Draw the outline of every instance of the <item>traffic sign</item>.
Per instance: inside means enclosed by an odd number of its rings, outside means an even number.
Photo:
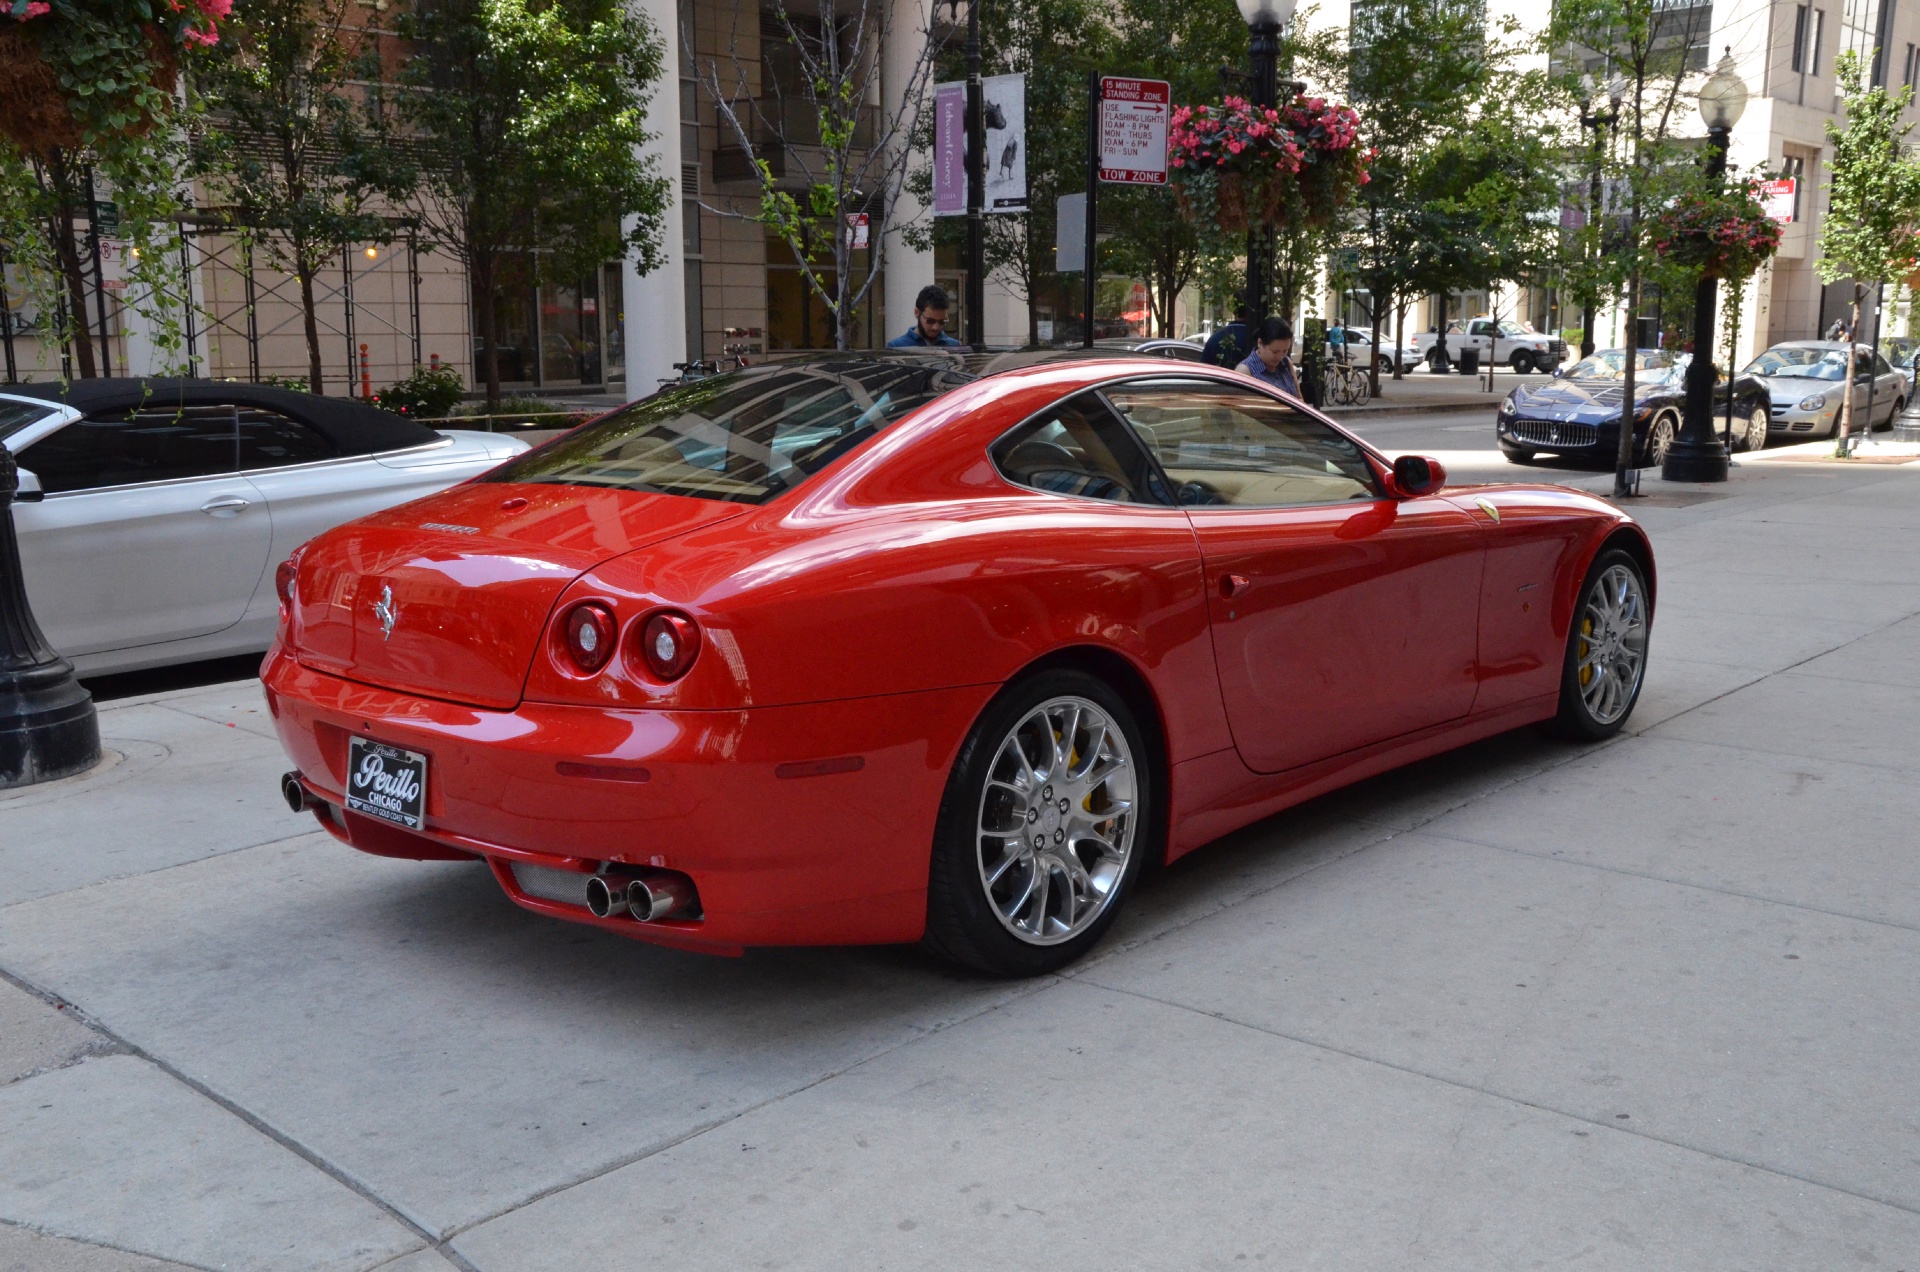
[[[1770,219],[1783,224],[1791,223],[1794,219],[1797,183],[1796,177],[1777,179],[1756,183],[1756,196]]]
[[[1171,104],[1170,84],[1166,81],[1110,76],[1100,78],[1098,176],[1102,183],[1163,185],[1168,182],[1167,135]]]

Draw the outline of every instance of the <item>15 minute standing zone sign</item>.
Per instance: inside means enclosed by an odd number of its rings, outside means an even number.
[[[1170,108],[1170,84],[1164,81],[1103,75],[1100,82],[1100,121],[1099,178],[1102,183],[1162,185],[1168,182],[1167,137]]]

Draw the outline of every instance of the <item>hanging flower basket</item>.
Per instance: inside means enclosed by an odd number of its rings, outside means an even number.
[[[78,146],[106,134],[137,135],[155,126],[158,110],[174,90],[184,52],[217,43],[219,25],[229,16],[232,0],[0,0],[0,138],[29,155]]]
[[[1182,211],[1190,220],[1208,222],[1227,232],[1242,232],[1254,225],[1294,220],[1317,226],[1327,224],[1350,202],[1354,191],[1368,180],[1366,168],[1374,153],[1359,146],[1359,117],[1350,107],[1301,95],[1282,107],[1260,108],[1239,97],[1227,97],[1220,103],[1176,107],[1169,121],[1169,168]]]
[[[1737,182],[1718,195],[1685,194],[1654,216],[1649,233],[1655,252],[1672,263],[1704,277],[1739,280],[1749,277],[1778,251],[1782,235],[1781,226],[1765,214],[1751,182]]]

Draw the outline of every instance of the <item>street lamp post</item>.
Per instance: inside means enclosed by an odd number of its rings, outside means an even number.
[[[52,650],[38,627],[27,600],[11,511],[18,488],[17,466],[9,450],[0,445],[0,790],[79,773],[97,762],[100,750],[97,719],[90,695],[75,680],[72,665]]]
[[[1278,57],[1280,32],[1291,19],[1296,0],[1237,0],[1238,7],[1249,28],[1250,46],[1250,91],[1252,104],[1262,109],[1278,105]],[[1256,327],[1267,315],[1268,287],[1267,268],[1272,227],[1251,223],[1248,230],[1246,298]]]
[[[965,54],[967,71],[966,90],[966,140],[965,163],[967,190],[966,235],[966,277],[964,303],[964,342],[975,349],[984,345],[984,292],[985,156],[986,150],[980,31],[980,0],[970,0]]]
[[[1603,130],[1609,131],[1617,124],[1625,85],[1617,77],[1609,86],[1610,110],[1590,109],[1596,86],[1591,74],[1583,77],[1586,96],[1582,104],[1579,122],[1582,128],[1593,132],[1589,164],[1588,222],[1599,236],[1602,223],[1602,192]],[[1580,357],[1592,356],[1595,348],[1594,331],[1597,320],[1597,288],[1589,280],[1582,296],[1582,333]],[[1596,251],[1604,253],[1604,244],[1596,241]]]
[[[1686,377],[1684,413],[1681,434],[1670,447],[1662,465],[1662,478],[1669,481],[1716,482],[1728,479],[1729,459],[1727,449],[1713,431],[1711,397],[1715,382],[1713,356],[1717,279],[1703,276],[1696,288],[1694,312],[1694,347]],[[1731,129],[1743,113],[1749,91],[1738,75],[1729,49],[1699,92],[1699,109],[1710,134],[1706,176],[1716,184],[1725,172]]]

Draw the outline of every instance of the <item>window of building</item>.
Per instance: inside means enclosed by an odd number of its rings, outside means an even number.
[[[1885,86],[1885,73],[1883,17],[1890,16],[1891,6],[1882,0],[1843,0],[1841,42],[1842,51],[1852,51],[1869,70],[1868,83],[1872,86]]]

